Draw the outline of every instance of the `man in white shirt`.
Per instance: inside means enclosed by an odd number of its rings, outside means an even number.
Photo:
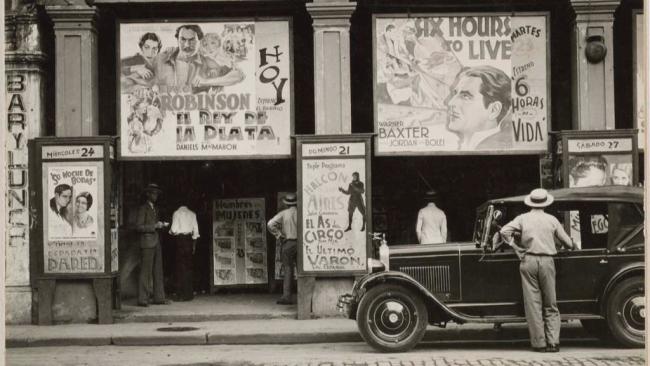
[[[296,303],[292,298],[291,293],[291,285],[293,278],[293,271],[297,257],[297,197],[294,193],[290,193],[282,200],[288,207],[277,214],[270,220],[267,225],[269,232],[275,236],[278,242],[282,244],[281,254],[284,271],[283,286],[283,295],[276,303],[286,305]]]
[[[428,203],[425,207],[419,210],[417,219],[416,228],[417,237],[420,244],[430,244],[445,243],[447,240],[447,227],[446,216],[444,212],[436,206],[435,202],[437,198],[437,193],[432,190],[425,193],[425,198]]]
[[[192,275],[192,257],[196,249],[196,241],[199,236],[198,224],[196,214],[183,204],[173,214],[172,223],[169,233],[175,238],[176,246],[176,263],[174,276],[175,280],[177,301],[189,301],[193,299]]]

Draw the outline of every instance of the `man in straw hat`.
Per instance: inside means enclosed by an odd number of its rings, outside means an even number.
[[[560,314],[557,305],[556,296],[554,255],[557,254],[556,239],[565,246],[571,249],[575,249],[572,239],[568,236],[560,222],[553,216],[544,212],[544,208],[552,204],[554,198],[544,189],[539,188],[533,190],[524,200],[525,204],[532,209],[528,212],[520,215],[503,227],[500,232],[502,236],[515,250],[521,259],[520,272],[523,290],[525,313],[533,350],[539,352],[559,352]],[[521,233],[520,243],[515,243],[513,237],[514,233]]]
[[[150,183],[145,187],[146,202],[139,206],[137,211],[135,227],[137,232],[140,233],[140,246],[142,255],[138,289],[138,306],[148,306],[151,292],[151,284],[153,281],[153,304],[168,304],[171,302],[165,298],[163,279],[162,254],[158,230],[170,225],[159,220],[158,212],[155,206],[159,196],[162,191],[158,185],[154,183]]]
[[[267,224],[268,229],[276,238],[278,243],[281,243],[281,257],[284,270],[283,287],[283,295],[276,303],[286,305],[295,303],[291,296],[291,285],[293,278],[293,271],[297,256],[297,197],[295,193],[290,193],[285,196],[282,202],[289,207],[276,214]]]
[[[425,193],[426,206],[419,210],[416,225],[416,232],[418,240],[420,244],[430,244],[445,243],[447,240],[447,226],[446,215],[441,209],[436,206],[437,197],[437,191],[431,190]]]

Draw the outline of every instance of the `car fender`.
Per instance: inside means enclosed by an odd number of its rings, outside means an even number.
[[[611,277],[605,286],[600,299],[600,308],[601,314],[604,314],[605,309],[606,305],[606,301],[610,293],[617,284],[624,279],[637,275],[644,276],[645,267],[643,262],[634,262],[626,265],[618,269]]]
[[[404,273],[396,271],[385,271],[371,274],[362,278],[355,284],[353,293],[355,294],[357,305],[361,300],[367,290],[380,284],[387,283],[396,283],[415,290],[424,297],[424,300],[446,314],[457,323],[462,323],[467,322],[468,318],[447,307],[444,302],[439,299],[427,289],[410,276]]]

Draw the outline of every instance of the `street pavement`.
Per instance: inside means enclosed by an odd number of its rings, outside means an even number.
[[[484,366],[624,366],[645,365],[644,350],[637,350],[608,348],[595,341],[575,341],[563,342],[561,353],[535,353],[530,351],[527,342],[505,342],[485,341],[476,343],[456,342],[424,342],[409,353],[393,354],[378,353],[364,343],[326,343],[295,345],[228,345],[147,347],[137,346],[65,347],[43,347],[15,348],[7,350],[7,365],[49,365],[53,366],[66,365],[103,365],[107,366],[154,365],[177,366],[184,365],[207,366],[225,366],[234,365],[257,366],[267,365],[282,366]]]

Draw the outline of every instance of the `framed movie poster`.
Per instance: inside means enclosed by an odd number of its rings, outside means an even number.
[[[265,202],[264,198],[239,198],[237,199],[223,199],[215,200],[213,205],[212,266],[212,277],[211,284],[212,288],[223,286],[267,284],[268,280],[268,265],[266,235]]]
[[[328,136],[299,136],[297,147],[298,161],[298,234],[299,238],[298,261],[299,274],[346,275],[365,272],[367,268],[368,249],[370,244],[368,232],[372,232],[372,222],[370,162],[370,135]]]
[[[639,149],[644,149],[645,143],[645,129],[647,117],[647,100],[646,95],[647,77],[646,43],[645,32],[646,26],[644,20],[644,15],[642,11],[637,10],[633,12],[633,30],[634,46],[633,50],[634,56],[634,120],[635,126],[638,130],[638,143]]]
[[[168,22],[119,22],[118,27],[118,82],[120,154],[123,159],[154,159],[167,158],[190,159],[217,158],[285,158],[291,155],[291,135],[293,131],[293,91],[291,33],[290,19],[245,20],[191,20]]]
[[[377,155],[491,154],[538,154],[547,151],[550,110],[549,22],[547,13],[465,13],[461,14],[399,14],[375,15],[373,20],[374,82],[374,113],[376,138],[375,151]]]

